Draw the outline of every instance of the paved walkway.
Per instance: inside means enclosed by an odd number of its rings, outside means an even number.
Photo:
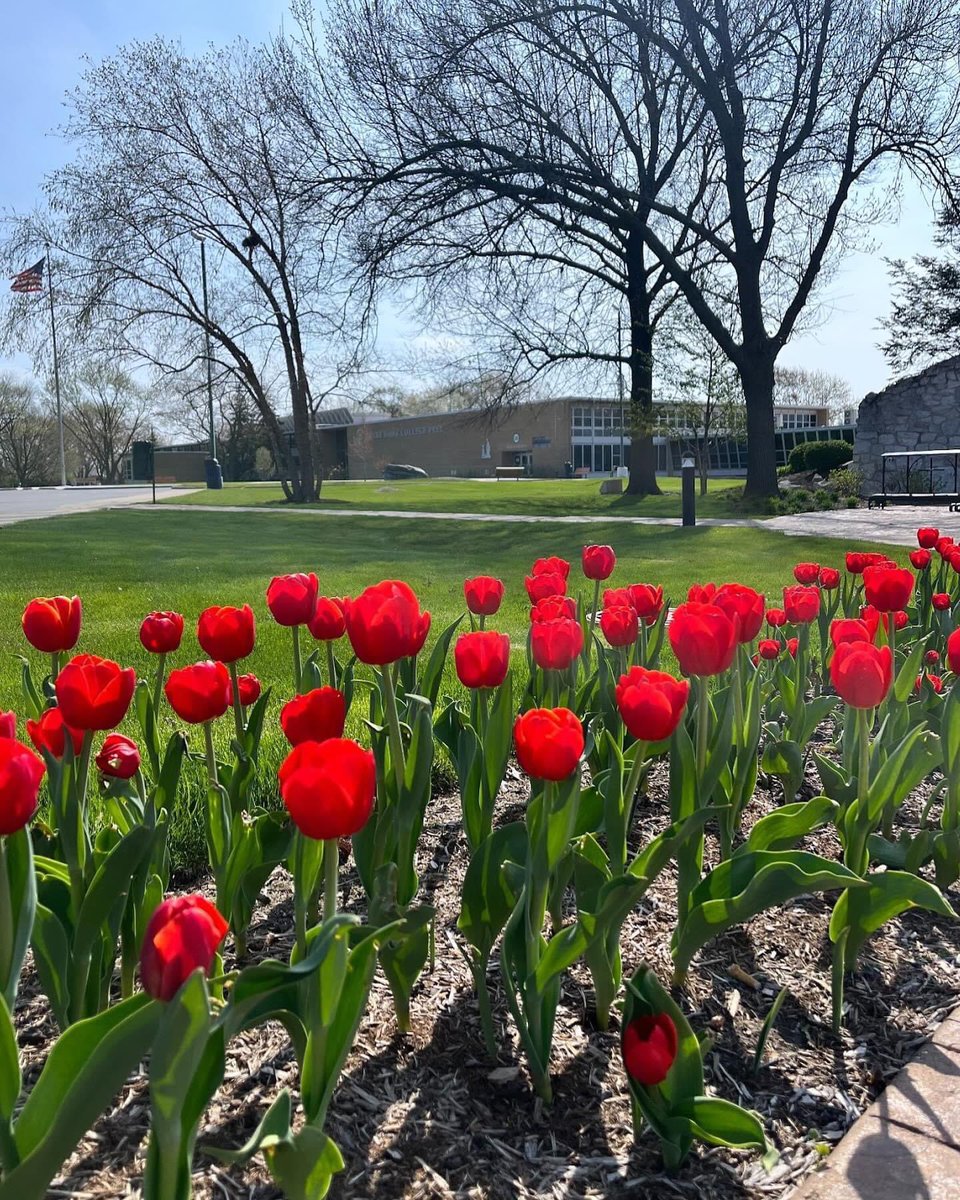
[[[152,501],[152,494],[150,486],[88,486],[59,488],[0,489],[0,526],[17,522],[139,504]],[[159,485],[156,490],[159,498],[173,493],[176,489]]]

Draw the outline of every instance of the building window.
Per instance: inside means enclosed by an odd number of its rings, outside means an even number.
[[[798,410],[796,411],[785,411],[780,414],[780,428],[785,430],[817,428],[817,416],[816,412]]]

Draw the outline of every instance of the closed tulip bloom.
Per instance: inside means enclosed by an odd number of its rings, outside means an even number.
[[[322,742],[328,739],[342,737],[346,718],[345,697],[341,691],[328,685],[292,698],[282,708],[280,714],[281,727],[285,736],[293,747],[307,741]]]
[[[125,780],[133,777],[141,766],[141,755],[135,742],[125,735],[115,733],[108,735],[94,761],[102,775]]]
[[[254,673],[246,673],[238,677],[239,700],[243,707],[249,707],[257,702],[262,692],[262,683]],[[231,693],[231,704],[232,702],[232,691]]]
[[[468,610],[476,616],[488,616],[496,614],[502,603],[505,589],[502,581],[498,578],[487,576],[478,576],[464,581],[463,587],[465,600]]]
[[[12,738],[1,738],[0,743],[0,836],[8,836],[17,832],[28,824],[36,812],[40,785],[45,771],[44,763],[33,751]]]
[[[871,562],[871,556],[863,552],[848,552],[845,556],[845,563],[847,571],[851,574],[862,574],[863,570]]]
[[[184,617],[179,613],[167,611],[157,611],[149,614],[142,621],[139,632],[140,640],[145,649],[154,654],[166,654],[174,652],[179,648],[184,630]]]
[[[197,639],[202,649],[212,660],[228,664],[248,656],[252,652],[255,641],[255,620],[253,612],[248,603],[241,607],[227,606],[213,606],[205,610],[200,616],[197,627]]]
[[[951,537],[947,536],[940,536],[936,542],[934,548],[941,557],[945,558],[955,544],[955,540]]]
[[[345,632],[346,628],[342,601],[335,598],[318,596],[313,614],[306,624],[310,633],[317,641],[333,641],[342,637]]]
[[[641,741],[656,742],[670,737],[682,718],[689,696],[690,684],[685,680],[680,680],[667,673],[636,666],[619,679],[615,692],[616,701],[625,726],[634,737]]]
[[[929,673],[925,675],[917,675],[915,682],[915,692],[920,693],[925,679],[936,694],[942,693],[943,689],[943,679],[938,675]]]
[[[949,668],[956,675],[960,675],[960,629],[952,632],[947,640],[946,647],[946,656]]]
[[[945,611],[950,609],[952,605],[952,601],[951,596],[947,593],[937,593],[932,596],[932,604],[934,608],[939,611]]]
[[[955,572],[960,574],[960,547],[952,547],[946,558],[946,560]]]
[[[602,634],[611,647],[617,648],[631,645],[638,640],[639,632],[639,621],[635,609],[631,606],[604,607],[601,613],[599,622]]]
[[[688,602],[705,603],[703,604],[711,603],[717,591],[717,585],[713,583],[706,583],[704,584],[694,584],[689,588],[687,598]]]
[[[779,628],[785,624],[787,619],[785,611],[781,608],[769,608],[766,613],[766,620],[769,625],[775,628]]]
[[[128,710],[136,684],[136,675],[132,668],[121,668],[116,662],[93,655],[79,655],[70,660],[58,675],[55,686],[57,701],[66,724],[77,730],[92,731],[112,729],[122,721]]]
[[[932,556],[929,549],[922,548],[910,552],[909,557],[912,566],[917,570],[925,570],[929,568]]]
[[[60,707],[44,709],[39,719],[27,719],[26,724],[26,732],[36,749],[41,752],[45,750],[55,758],[60,759],[64,756],[67,736],[70,736],[75,757],[80,754],[84,733],[80,730],[72,729],[65,725]]]
[[[757,636],[763,623],[765,612],[764,596],[747,586],[736,583],[726,583],[717,589],[712,603],[738,622],[738,638],[741,643],[749,643]]]
[[[917,530],[917,536],[918,544],[921,548],[928,549],[935,547],[940,537],[939,530],[932,527],[922,527]]]
[[[525,587],[531,603],[535,604],[545,598],[564,595],[566,591],[566,577],[560,573],[544,572],[525,577]]]
[[[779,641],[771,639],[761,639],[758,644],[758,653],[761,659],[772,661],[779,657],[783,647]]]
[[[200,969],[209,974],[219,946],[227,933],[228,925],[215,906],[199,894],[168,898],[159,905],[148,923],[141,952],[140,969],[144,990],[155,999],[166,1002],[171,1000],[194,971]]]
[[[585,744],[583,728],[577,715],[567,708],[531,709],[517,717],[514,727],[514,740],[517,757],[523,771],[530,777],[550,781],[559,781],[569,777],[577,767],[583,753]]]
[[[614,550],[608,545],[592,545],[582,547],[582,570],[586,578],[595,581],[603,581],[611,575],[616,565],[616,556]]]
[[[401,581],[388,580],[367,588],[357,598],[344,600],[344,611],[348,636],[355,654],[363,663],[382,666],[419,653],[423,646],[430,628],[430,613],[421,611],[418,599],[409,585]]]
[[[863,571],[865,597],[868,603],[881,612],[890,612],[904,609],[909,602],[915,583],[914,575],[908,570],[894,567],[870,566]]]
[[[293,748],[279,769],[280,792],[285,806],[294,824],[306,837],[321,841],[353,836],[363,828],[372,813],[376,784],[376,768],[373,754],[350,739],[332,738],[321,743],[305,742]]]
[[[794,624],[803,624],[812,622],[819,614],[821,598],[819,587],[813,586],[797,585],[783,588],[784,610],[788,622]]]
[[[893,663],[889,646],[877,647],[871,643],[855,642],[842,642],[836,649],[830,663],[830,675],[834,688],[843,701],[851,707],[865,709],[876,707],[886,698],[893,681]]]
[[[671,646],[683,672],[688,675],[709,676],[720,674],[731,665],[737,645],[737,622],[729,618],[723,610],[711,604],[690,602],[680,605],[674,612],[667,628]]]
[[[552,574],[560,574],[566,581],[570,571],[570,563],[566,560],[556,556],[536,559],[531,569],[531,575]]]
[[[830,627],[830,636],[832,644],[836,646],[843,642],[860,642],[869,643],[874,641],[877,626],[872,627],[866,620],[852,618],[841,618],[833,621]]]
[[[535,623],[531,627],[531,647],[533,658],[537,665],[543,669],[566,670],[582,652],[584,644],[583,631],[579,622],[573,619],[563,618],[556,621]]]
[[[807,585],[811,585],[818,582],[821,566],[817,563],[799,563],[794,566],[793,573],[794,577],[798,584]]]
[[[17,720],[16,715],[13,711],[7,712],[0,711],[0,738],[16,738],[16,724]]]
[[[268,587],[266,594],[266,600],[268,608],[275,621],[282,626],[287,627],[306,625],[314,615],[318,594],[318,582],[316,574],[312,573],[296,573],[274,577]]]
[[[82,604],[78,596],[70,598],[59,596],[51,598],[37,598],[30,601],[23,612],[21,621],[24,634],[30,644],[39,651],[52,654],[72,650],[78,641],[82,618]]]
[[[819,574],[818,581],[821,588],[828,590],[834,590],[840,585],[841,579],[840,571],[834,568],[826,567],[821,567]]]
[[[199,724],[216,719],[224,714],[232,702],[232,691],[229,673],[225,665],[218,661],[205,661],[174,670],[167,679],[164,690],[167,699],[176,714],[187,723]]]
[[[929,649],[924,653],[923,660],[926,665],[934,665],[940,663],[940,653],[935,649]]]
[[[633,606],[633,601],[629,587],[618,587],[605,589],[602,594],[602,603],[604,607],[612,607]]]
[[[636,611],[639,619],[648,625],[654,624],[662,611],[664,602],[663,587],[640,583],[631,585],[627,589],[631,603]]]
[[[577,614],[577,608],[575,600],[571,597],[561,596],[547,596],[534,604],[530,610],[530,623],[547,622],[563,619],[575,619]]]
[[[666,1012],[653,1016],[643,1016],[633,1019],[624,1029],[622,1039],[622,1052],[625,1070],[630,1079],[641,1086],[652,1087],[662,1083],[666,1078],[677,1056],[678,1038],[676,1027],[671,1017]]]
[[[503,683],[509,667],[510,641],[508,635],[490,631],[477,631],[464,634],[457,639],[454,649],[455,664],[458,677],[464,686],[473,689],[498,687]]]
[[[799,637],[792,637],[787,639],[786,645],[787,651],[792,658],[796,659],[799,648]]]

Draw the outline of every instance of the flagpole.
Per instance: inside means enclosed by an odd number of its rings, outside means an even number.
[[[48,290],[51,324],[55,391],[59,437],[59,448],[61,472],[61,486],[65,488],[67,484],[66,475],[64,437],[57,340],[53,291],[52,263],[49,245],[45,245],[48,280]]]

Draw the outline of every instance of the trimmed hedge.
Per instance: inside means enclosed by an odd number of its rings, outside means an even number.
[[[801,443],[794,447],[789,456],[789,467],[792,472],[814,471],[824,476],[829,475],[831,471],[844,465],[853,458],[853,446],[845,440],[810,441]]]

